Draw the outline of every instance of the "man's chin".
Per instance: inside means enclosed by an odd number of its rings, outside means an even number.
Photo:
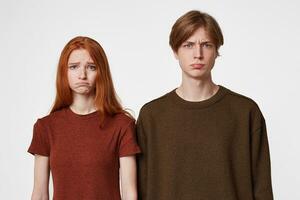
[[[199,72],[201,71],[192,73],[188,73],[187,76],[192,79],[206,79],[204,78],[208,75],[203,71]]]

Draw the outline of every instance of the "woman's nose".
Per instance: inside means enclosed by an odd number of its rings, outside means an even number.
[[[87,75],[86,74],[86,70],[84,66],[81,70],[80,68],[79,77],[81,79],[85,79]]]

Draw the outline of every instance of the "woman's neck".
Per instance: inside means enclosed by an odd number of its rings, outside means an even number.
[[[82,114],[82,115],[91,113],[97,110],[94,103],[94,95],[92,95],[86,96],[88,95],[73,94],[73,103],[69,106],[72,111],[78,114]]]

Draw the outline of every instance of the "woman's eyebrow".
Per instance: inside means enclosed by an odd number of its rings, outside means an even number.
[[[73,65],[81,63],[79,62],[74,62],[72,63],[68,63],[68,65]]]
[[[68,63],[68,65],[73,65],[80,64],[80,62],[71,62],[73,63]],[[95,65],[95,63],[93,62],[87,62],[87,64],[91,64]]]

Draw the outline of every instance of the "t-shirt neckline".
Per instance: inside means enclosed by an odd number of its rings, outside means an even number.
[[[98,117],[99,115],[98,116],[99,112],[97,110],[87,114],[78,114],[73,111],[71,111],[73,110],[69,107],[66,108],[66,113],[69,118],[77,120],[85,120],[90,119],[94,117]]]

